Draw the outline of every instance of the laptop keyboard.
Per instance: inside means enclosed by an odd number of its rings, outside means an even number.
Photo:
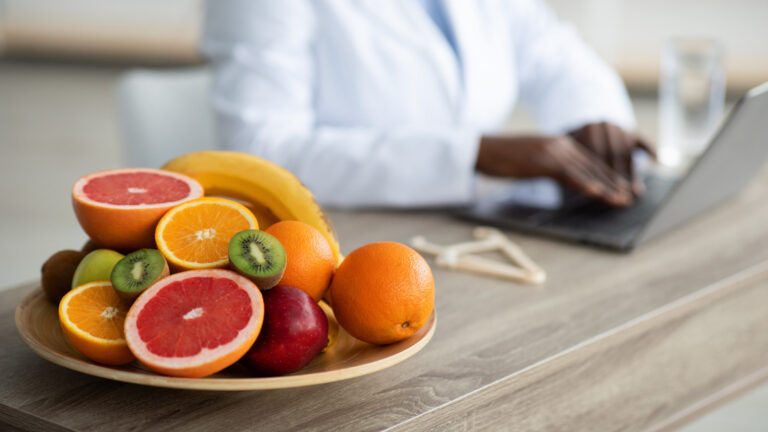
[[[633,229],[639,228],[648,220],[671,190],[676,181],[668,177],[648,176],[645,180],[646,191],[641,197],[637,198],[631,207],[623,208],[615,208],[589,199],[582,196],[569,196],[564,200],[563,207],[558,211],[552,214],[552,218],[542,223],[543,226],[561,226],[576,230],[599,231],[608,234],[621,234]]]
[[[674,178],[649,175],[644,179],[646,191],[630,208],[614,208],[573,193],[567,193],[563,198],[562,205],[556,209],[546,209],[530,207],[518,204],[502,195],[496,198],[480,202],[471,207],[457,211],[455,215],[474,220],[478,220],[508,228],[538,233],[616,248],[625,249],[648,222],[677,182]]]

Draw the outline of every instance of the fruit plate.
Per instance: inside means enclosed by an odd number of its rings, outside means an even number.
[[[162,376],[148,370],[135,361],[127,365],[118,367],[100,365],[87,359],[74,349],[65,338],[59,325],[57,308],[47,300],[39,287],[22,300],[15,312],[15,322],[22,340],[36,353],[52,363],[86,374],[119,381],[151,386],[184,389],[228,391],[249,390],[261,390],[307,386],[343,380],[373,373],[394,365],[414,355],[427,345],[434,333],[436,324],[436,316],[434,312],[424,327],[407,339],[394,344],[383,346],[371,345],[354,338],[342,329],[335,344],[326,352],[319,355],[308,366],[293,374],[277,377],[252,377],[245,368],[237,364],[223,371],[206,378],[182,378]]]

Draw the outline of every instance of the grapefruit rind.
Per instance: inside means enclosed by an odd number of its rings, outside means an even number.
[[[227,199],[215,197],[204,197],[181,204],[168,211],[160,220],[157,225],[155,232],[155,243],[160,251],[168,261],[178,269],[189,270],[195,270],[219,268],[228,266],[229,261],[228,257],[218,261],[210,262],[198,262],[185,260],[178,257],[173,252],[167,245],[163,237],[163,233],[166,227],[172,220],[175,214],[179,212],[198,205],[206,205],[213,202],[227,206],[238,211],[243,217],[249,221],[250,225],[249,229],[258,229],[258,221],[250,210],[243,205],[234,201]]]
[[[169,208],[190,200],[198,198],[203,196],[204,191],[200,183],[188,176],[169,171],[146,168],[121,168],[115,169],[99,171],[80,178],[75,183],[72,190],[73,196],[78,200],[84,203],[99,207],[117,209],[134,209]],[[88,183],[94,178],[123,173],[143,173],[163,175],[177,179],[189,185],[190,191],[188,195],[178,200],[153,204],[145,204],[123,205],[105,203],[93,200],[86,195],[83,190]]]
[[[248,279],[232,271],[219,269],[209,269],[205,270],[193,270],[175,274],[165,278],[156,283],[139,296],[127,314],[125,322],[125,333],[128,346],[132,353],[148,368],[156,372],[172,376],[196,378],[207,376],[217,372],[233,364],[243,356],[254,343],[261,329],[264,316],[264,303],[260,292],[256,285]],[[163,288],[180,279],[196,277],[226,278],[233,281],[251,297],[252,312],[251,318],[232,340],[213,349],[203,348],[196,355],[185,357],[164,357],[151,352],[146,348],[146,342],[141,339],[137,325],[138,318],[145,306]]]
[[[131,251],[143,248],[154,248],[155,228],[162,216],[171,208],[182,202],[188,201],[203,196],[204,191],[200,183],[189,177],[166,171],[140,168],[125,168],[112,170],[100,171],[81,178],[74,183],[72,190],[72,203],[78,222],[91,239],[101,247],[123,251]],[[147,173],[155,175],[161,175],[184,181],[189,187],[189,194],[185,197],[176,201],[152,204],[132,205],[111,204],[93,200],[84,194],[84,188],[92,179],[122,173]]]

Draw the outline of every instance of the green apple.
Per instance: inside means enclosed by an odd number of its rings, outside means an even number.
[[[91,282],[98,281],[109,281],[112,270],[116,263],[124,257],[124,255],[112,250],[104,249],[97,249],[87,254],[79,263],[74,273],[72,280],[72,288]]]

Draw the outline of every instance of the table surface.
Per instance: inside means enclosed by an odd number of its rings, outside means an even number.
[[[37,283],[0,292],[0,429],[45,430],[267,430],[332,430],[336,431],[395,430],[631,430],[672,428],[764,380],[768,373],[768,320],[764,319],[768,288],[768,171],[738,197],[682,227],[625,255],[510,232],[510,236],[548,271],[549,281],[540,288],[444,270],[433,266],[437,290],[436,310],[440,319],[432,342],[413,358],[378,373],[341,382],[294,389],[242,392],[215,392],[160,389],[110,381],[70,371],[39,358],[19,340],[12,317],[17,304]],[[472,226],[436,211],[363,211],[330,213],[345,253],[366,243],[383,240],[406,242],[419,233],[438,244],[470,239]]]

